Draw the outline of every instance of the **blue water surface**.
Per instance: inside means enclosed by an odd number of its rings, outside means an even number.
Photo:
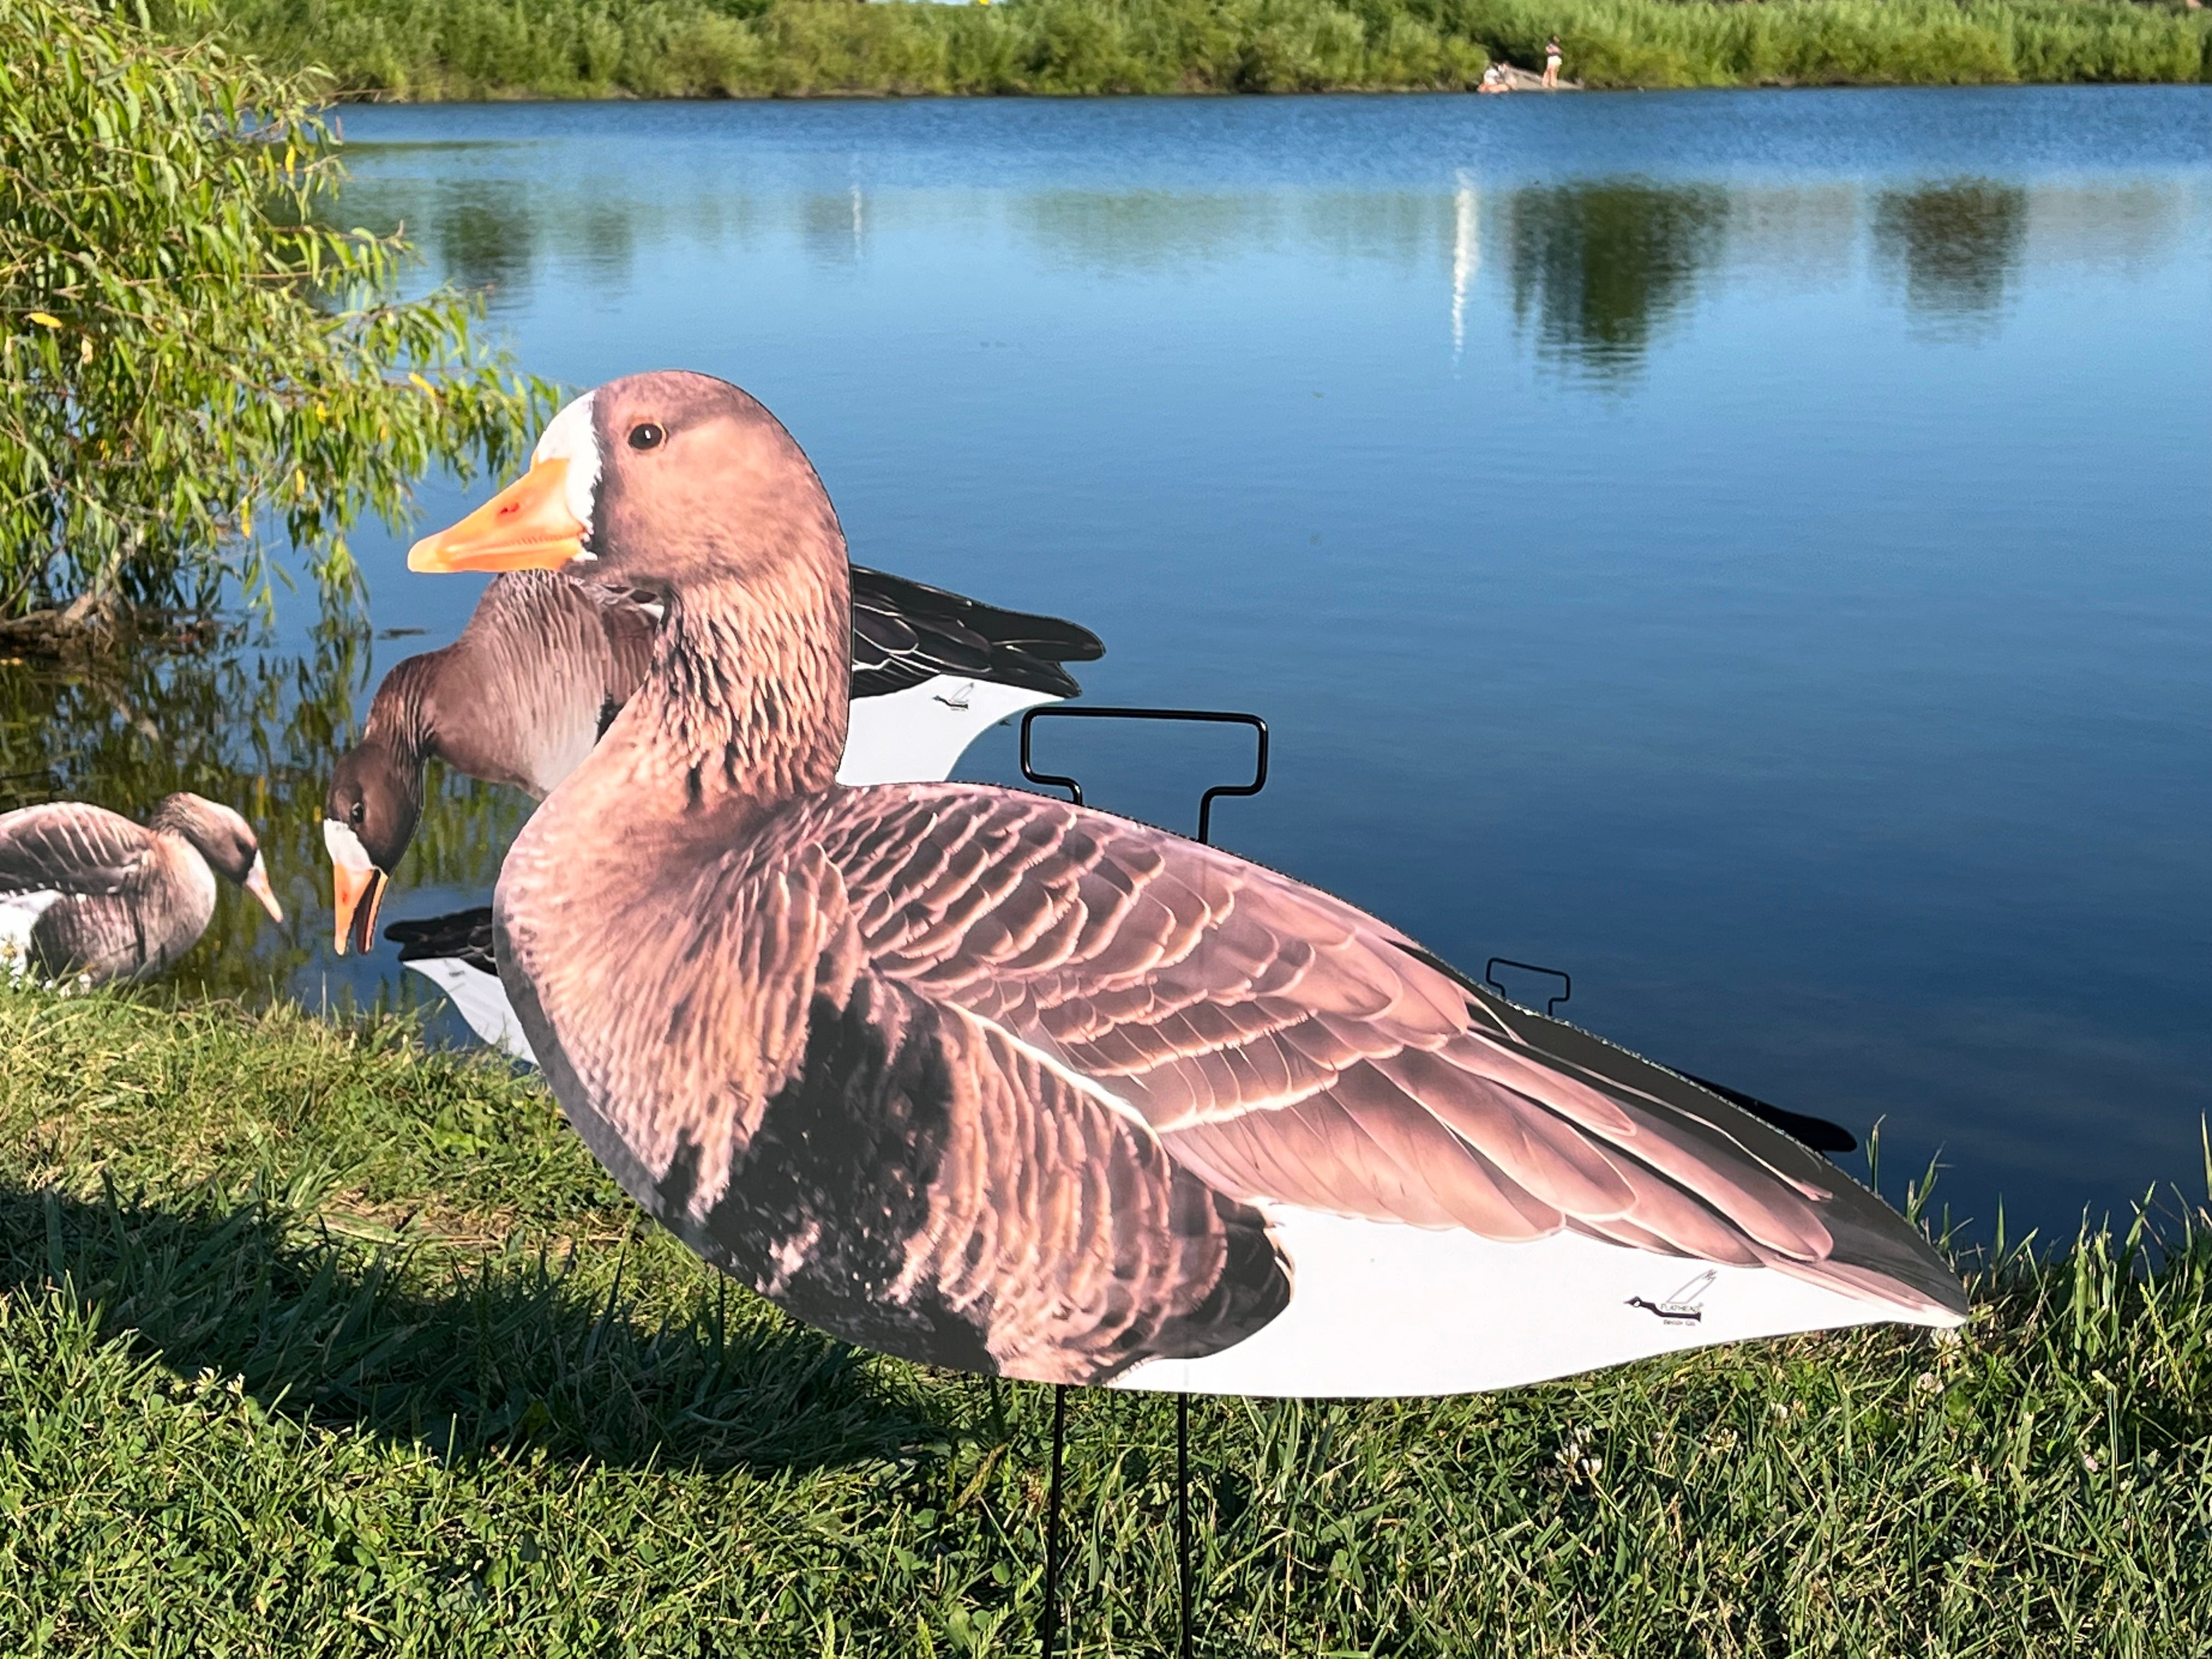
[[[528,368],[579,387],[642,368],[687,366],[738,380],[778,412],[819,465],[861,562],[1092,626],[1110,653],[1081,674],[1094,700],[1250,708],[1272,722],[1275,771],[1264,795],[1217,809],[1218,840],[1365,905],[1476,974],[1498,953],[1571,971],[1570,1017],[1633,1048],[1863,1132],[1880,1119],[1887,1187],[1938,1155],[1954,1216],[2063,1231],[2164,1182],[2203,1195],[2201,1117],[2212,1105],[2212,871],[2206,856],[2212,694],[2212,88],[1217,100],[548,105],[346,109],[349,218],[419,240],[422,283],[489,284],[491,316]],[[1198,788],[1249,763],[1234,734],[1104,731],[1046,731],[1040,756],[1082,775],[1094,802],[1187,829]],[[406,574],[399,540],[366,544],[376,624],[427,631],[378,645],[380,665],[458,629],[473,589]],[[1011,730],[971,750],[968,776],[1018,781]],[[408,890],[392,913],[428,914],[488,891]],[[439,523],[482,496],[438,485],[422,507]]]

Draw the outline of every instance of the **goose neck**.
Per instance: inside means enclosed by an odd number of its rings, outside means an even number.
[[[846,739],[849,686],[849,587],[842,560],[832,573],[793,572],[776,580],[696,585],[672,596],[647,680],[608,738],[650,750],[658,769],[674,785],[687,815],[744,800],[766,805],[828,790],[833,784]]]
[[[418,775],[437,738],[430,700],[438,665],[445,659],[446,651],[422,653],[403,660],[387,674],[376,690],[364,727],[363,740],[381,745],[411,772]]]

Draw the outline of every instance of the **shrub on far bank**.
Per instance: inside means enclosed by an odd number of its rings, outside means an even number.
[[[470,306],[451,294],[401,304],[394,289],[402,245],[317,224],[337,167],[313,109],[322,83],[269,72],[210,43],[176,47],[120,16],[71,0],[0,0],[0,362],[9,392],[0,405],[0,618],[73,599],[206,607],[231,578],[266,589],[254,526],[272,520],[311,555],[317,574],[343,586],[349,576],[342,533],[365,510],[395,518],[416,474],[430,465],[507,464],[546,394],[477,347]]]
[[[282,64],[327,65],[344,94],[428,100],[509,95],[565,97],[972,94],[1086,94],[1468,88],[1492,57],[1534,68],[1550,33],[1562,35],[1570,76],[1594,87],[2199,80],[2212,78],[2212,14],[2118,0],[1771,0],[1771,3],[1718,3],[1714,0],[1014,0],[998,5],[857,4],[846,0],[212,0],[211,10],[174,14],[171,27],[205,30]]]
[[[2027,82],[2183,82],[2212,79],[2212,20],[2176,9],[2095,0],[1775,0],[1769,3],[1711,3],[1697,0],[1404,0],[1409,9],[1516,63],[1539,63],[1547,35],[1559,33],[1571,74],[1595,88],[1652,88],[1740,85],[1955,85]]]
[[[1479,81],[1486,55],[1388,0],[1352,9],[1320,0],[1030,0],[999,7],[846,3],[844,0],[548,0],[526,9],[501,0],[222,0],[207,21],[224,39],[288,65],[326,64],[344,94],[431,100],[519,94],[563,97],[787,96],[833,94],[1120,94],[1321,90],[1349,87],[1465,88]]]

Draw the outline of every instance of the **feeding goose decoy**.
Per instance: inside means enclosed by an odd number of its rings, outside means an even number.
[[[199,940],[214,913],[216,873],[243,885],[278,923],[283,921],[252,829],[237,811],[191,793],[165,797],[144,824],[82,801],[46,803],[0,814],[0,960],[50,980],[149,980],[166,969]]]
[[[434,757],[470,777],[517,787],[540,799],[580,763],[635,688],[649,659],[659,608],[649,597],[526,568],[495,577],[453,644],[403,660],[379,684],[361,743],[339,760],[327,792],[324,837],[332,861],[337,951],[372,948],[378,903],[421,817],[426,761]],[[983,729],[1028,708],[1081,694],[1063,664],[1097,659],[1104,647],[1090,630],[1059,618],[1005,610],[894,574],[854,567],[851,672],[854,718],[838,776],[848,784],[945,778]],[[471,996],[466,960],[419,955],[409,960],[460,1000]]]
[[[324,840],[332,864],[337,951],[370,949],[383,892],[420,823],[426,763],[433,757],[471,777],[516,787],[540,799],[578,764],[641,679],[650,658],[656,620],[651,602],[638,595],[542,571],[517,571],[494,578],[453,644],[402,660],[384,677],[374,696],[362,739],[337,762],[326,792]]]
[[[738,389],[697,374],[656,374],[614,381],[568,406],[543,434],[526,477],[410,556],[424,571],[570,563],[659,593],[668,607],[648,677],[590,757],[536,812],[509,852],[495,896],[494,953],[519,1019],[572,1124],[629,1194],[707,1260],[831,1335],[915,1360],[1041,1381],[1275,1395],[1415,1395],[1499,1387],[1713,1341],[1882,1321],[1950,1327],[1966,1311],[1961,1285],[1917,1231],[1828,1163],[1716,1095],[1583,1032],[1494,997],[1380,920],[1259,866],[1152,828],[1020,791],[945,782],[840,787],[850,621],[842,532],[812,466],[775,418]]]

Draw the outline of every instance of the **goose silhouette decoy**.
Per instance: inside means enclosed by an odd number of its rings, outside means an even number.
[[[650,656],[660,607],[647,596],[526,568],[495,577],[453,644],[403,660],[378,685],[361,742],[338,761],[326,793],[324,837],[332,863],[337,951],[370,950],[380,901],[420,821],[427,760],[434,757],[471,778],[515,787],[540,799],[580,763],[638,684]],[[1104,647],[1091,630],[1060,618],[1009,611],[896,575],[855,567],[852,647],[853,725],[838,775],[850,784],[945,777],[983,729],[1030,707],[1081,694],[1063,663],[1097,659]],[[474,1001],[465,961],[419,955],[410,959],[469,1008]]]
[[[191,793],[165,797],[144,824],[81,801],[46,803],[0,814],[0,957],[14,972],[31,972],[50,980],[148,980],[164,971],[199,940],[214,913],[216,873],[244,886],[280,924],[283,920],[252,829],[237,811]]]
[[[332,865],[337,951],[369,951],[383,895],[420,822],[427,762],[434,757],[472,778],[516,787],[540,799],[578,764],[641,679],[650,658],[657,617],[642,597],[543,571],[517,571],[490,581],[459,635],[448,646],[404,659],[384,677],[373,697],[362,739],[335,765],[326,793],[323,838]]]
[[[1490,994],[1376,917],[1247,860],[1109,814],[1018,791],[966,784],[838,785],[848,689],[849,585],[841,526],[811,463],[774,416],[739,389],[699,374],[653,374],[609,382],[555,417],[522,480],[410,554],[416,570],[574,565],[654,592],[668,607],[647,678],[589,757],[537,811],[507,854],[494,899],[494,955],[517,1015],[570,1122],[629,1193],[709,1262],[831,1335],[913,1360],[1040,1381],[1267,1395],[1413,1395],[1496,1388],[1713,1341],[1882,1321],[1950,1327],[1966,1312],[1962,1285],[1917,1230],[1800,1144],[1680,1076]]]
[[[538,1064],[499,976],[492,944],[493,923],[490,906],[479,906],[434,917],[398,921],[386,928],[385,938],[399,946],[398,962],[437,984],[479,1040],[528,1065]]]

